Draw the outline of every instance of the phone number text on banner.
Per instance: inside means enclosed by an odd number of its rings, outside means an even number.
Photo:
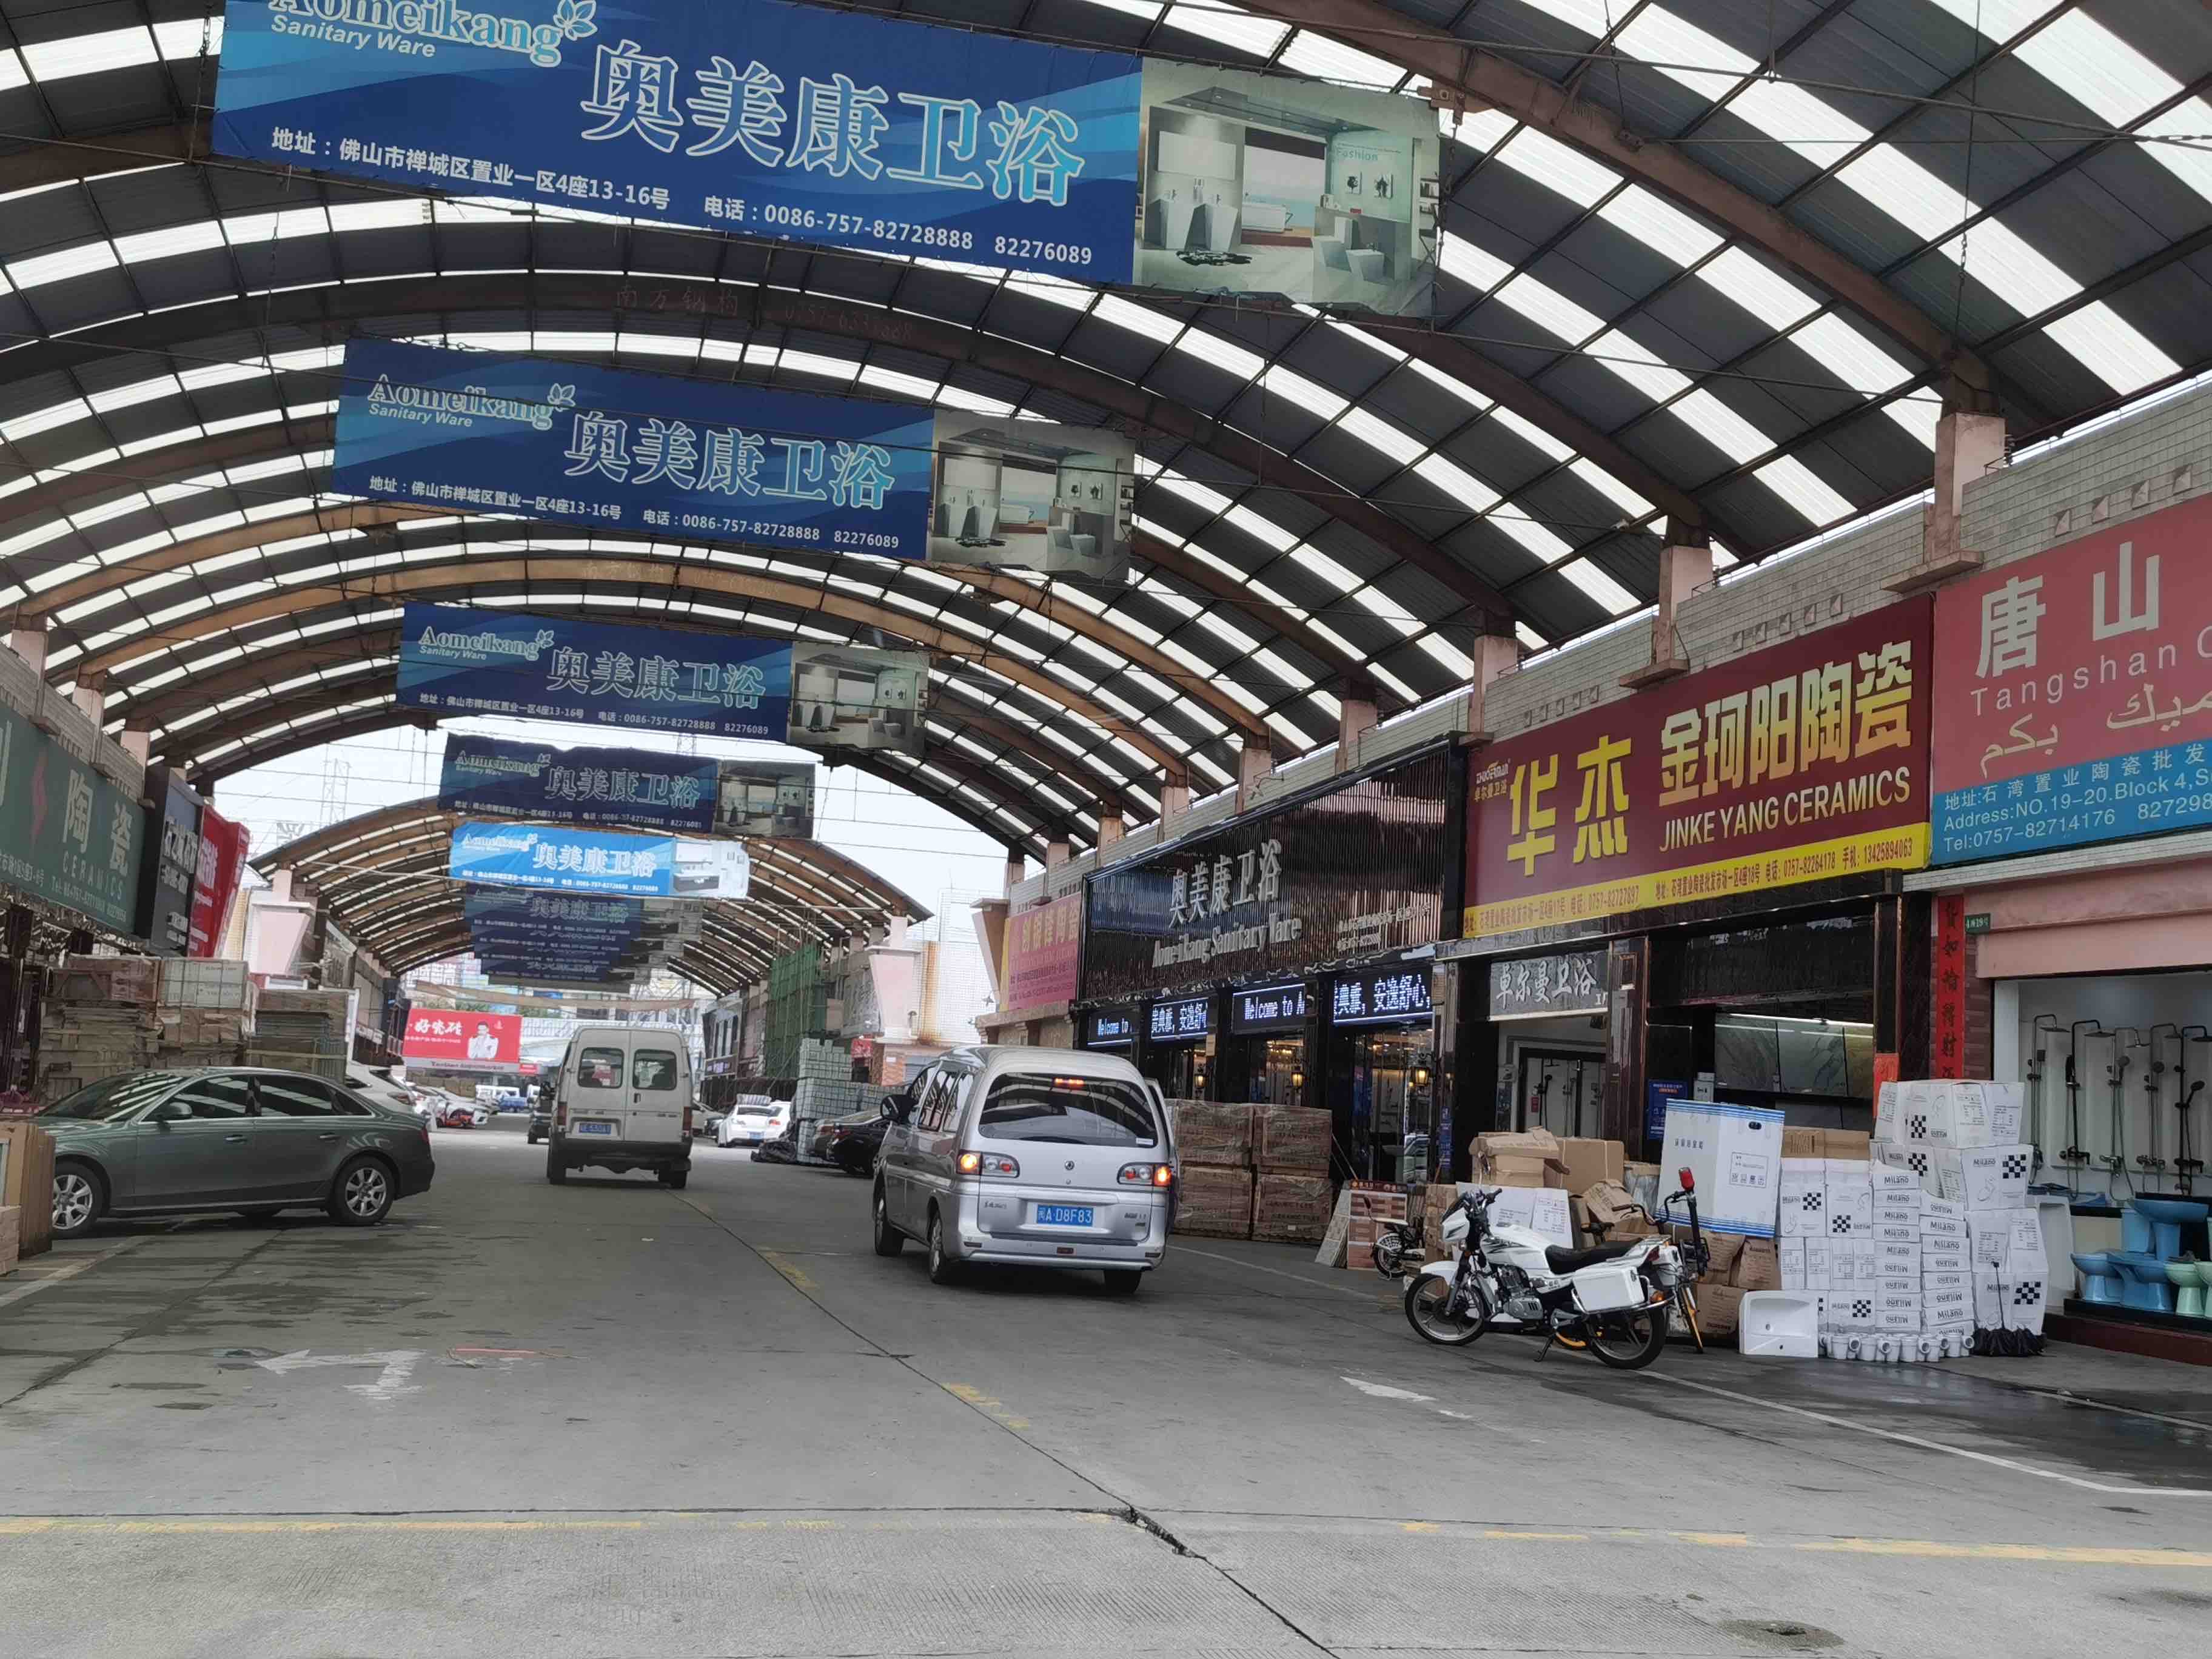
[[[922,560],[927,554],[935,422],[929,410],[884,403],[762,390],[615,371],[596,366],[356,339],[346,347],[332,478],[337,489],[381,500],[524,514],[603,529],[626,528],[763,545]]]
[[[594,210],[894,252],[912,252],[1127,283],[1130,277],[1141,64],[1136,58],[757,0],[738,7],[679,6],[672,0],[235,0],[228,7],[214,143],[222,153],[428,188],[584,206]]]

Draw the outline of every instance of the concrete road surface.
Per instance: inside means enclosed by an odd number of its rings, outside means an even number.
[[[2196,1369],[2087,1354],[1913,1368],[1761,1362],[1676,1349],[1637,1376],[1499,1334],[1461,1353],[1423,1346],[1380,1279],[1313,1267],[1308,1250],[1182,1240],[1136,1297],[1110,1299],[1091,1275],[1009,1275],[933,1287],[915,1249],[892,1261],[870,1254],[864,1182],[702,1148],[682,1194],[635,1176],[544,1182],[542,1152],[495,1130],[438,1133],[436,1188],[368,1232],[303,1215],[260,1227],[223,1218],[107,1226],[0,1281],[0,1653],[60,1659],[264,1656],[680,1659],[691,1656],[1521,1654],[1989,1656],[2196,1650],[2212,1625],[2212,1389]]]

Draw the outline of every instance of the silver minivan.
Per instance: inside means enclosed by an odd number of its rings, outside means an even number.
[[[890,1101],[873,1194],[874,1249],[878,1255],[896,1255],[910,1237],[927,1249],[931,1279],[946,1284],[971,1262],[1103,1270],[1109,1291],[1130,1293],[1164,1255],[1171,1218],[1176,1164],[1161,1093],[1126,1060],[1106,1053],[976,1045],[948,1051]]]

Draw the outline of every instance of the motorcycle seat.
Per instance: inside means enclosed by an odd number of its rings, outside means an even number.
[[[1649,1241],[1642,1237],[1602,1243],[1590,1248],[1579,1249],[1554,1246],[1547,1247],[1547,1263],[1555,1274],[1569,1274],[1595,1264],[1625,1255]]]

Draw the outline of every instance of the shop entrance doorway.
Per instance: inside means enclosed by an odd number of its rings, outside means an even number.
[[[1354,1143],[1350,1151],[1353,1175],[1363,1179],[1400,1180],[1401,1165],[1409,1162],[1425,1169],[1433,1128],[1435,1048],[1432,1027],[1426,1021],[1417,1026],[1364,1029],[1349,1036],[1352,1085],[1352,1119]]]
[[[1561,1138],[1596,1136],[1601,1120],[1603,1057],[1596,1052],[1523,1048],[1517,1050],[1516,1108],[1513,1127],[1516,1130],[1544,1129]]]

